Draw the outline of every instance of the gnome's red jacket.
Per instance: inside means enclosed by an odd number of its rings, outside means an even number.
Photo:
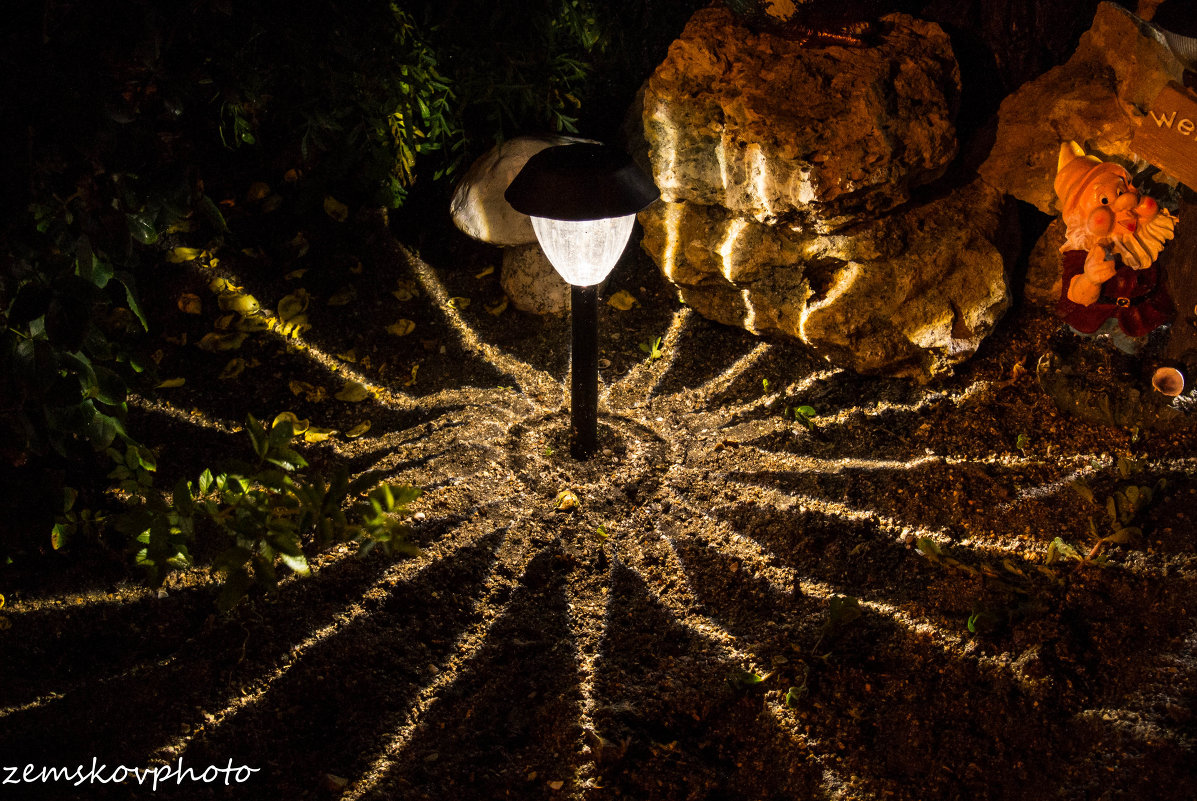
[[[1160,269],[1154,264],[1142,270],[1136,270],[1125,265],[1117,258],[1115,275],[1102,284],[1101,295],[1094,304],[1087,306],[1076,303],[1067,298],[1068,289],[1074,277],[1083,273],[1088,251],[1068,250],[1063,252],[1061,296],[1056,305],[1057,314],[1071,326],[1082,333],[1095,333],[1110,317],[1115,317],[1123,331],[1129,336],[1137,338],[1145,336],[1158,327],[1170,322],[1174,318],[1175,309],[1171,298],[1162,282]]]

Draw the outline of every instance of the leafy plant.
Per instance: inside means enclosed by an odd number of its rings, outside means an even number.
[[[1128,545],[1142,537],[1142,528],[1136,523],[1141,514],[1167,489],[1167,479],[1161,478],[1152,484],[1138,483],[1143,471],[1143,464],[1120,456],[1116,462],[1115,469],[1122,480],[1106,498],[1104,503],[1100,503],[1087,483],[1078,479],[1069,485],[1077,495],[1095,507],[1104,508],[1105,518],[1090,516],[1088,520],[1089,531],[1095,541],[1089,554],[1080,561],[1095,559],[1107,543]],[[1072,559],[1072,554],[1053,541],[1054,553],[1049,549],[1049,562],[1054,554]]]
[[[794,420],[802,425],[809,431],[814,432],[815,428],[813,422],[813,418],[817,416],[817,411],[812,407],[808,405],[802,405],[795,407],[786,407],[783,411],[783,418],[788,411]]]
[[[818,638],[810,650],[812,654],[817,654],[819,647],[823,640],[837,635],[853,622],[860,618],[862,611],[858,599],[851,596],[834,595],[829,600],[828,616]],[[826,660],[829,655],[825,654],[819,657]]]
[[[727,680],[733,689],[741,691],[747,690],[755,687],[766,681],[773,674],[769,673],[762,674],[737,668],[730,673]]]
[[[416,552],[408,539],[407,506],[422,494],[411,486],[381,485],[354,502],[369,487],[369,475],[351,482],[345,469],[338,470],[330,482],[300,472],[309,465],[291,446],[293,435],[290,419],[280,419],[270,430],[250,415],[244,426],[257,461],[253,464],[234,463],[215,473],[206,468],[195,482],[180,478],[169,497],[154,490],[152,475],[156,469],[151,453],[131,445],[123,456],[114,452],[112,457],[120,463],[110,476],[141,502],[120,517],[116,527],[138,543],[136,559],[157,586],[170,571],[189,567],[201,526],[221,544],[212,566],[226,578],[217,603],[221,611],[231,608],[255,586],[264,591],[277,589],[279,565],[298,575],[310,572],[302,544],[308,538],[319,548],[334,542],[357,541],[363,556],[379,544],[390,554]]]
[[[639,344],[639,348],[648,355],[648,361],[653,362],[663,357],[663,351],[661,348],[662,340],[661,336],[647,342],[643,342]]]

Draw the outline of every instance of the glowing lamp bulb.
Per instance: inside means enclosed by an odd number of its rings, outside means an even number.
[[[636,214],[590,220],[559,220],[531,215],[531,222],[541,248],[560,276],[572,286],[590,286],[600,284],[611,271],[621,255],[632,232]]]

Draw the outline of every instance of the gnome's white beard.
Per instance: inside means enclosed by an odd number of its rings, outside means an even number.
[[[1158,256],[1166,242],[1174,237],[1175,220],[1166,209],[1160,209],[1157,215],[1146,221],[1139,220],[1135,233],[1111,237],[1111,243],[1115,253],[1121,256],[1124,263],[1134,269],[1144,269],[1150,266]]]
[[[1147,220],[1139,219],[1136,231],[1132,234],[1105,236],[1097,236],[1086,231],[1083,220],[1070,220],[1066,222],[1067,238],[1061,250],[1080,250],[1089,251],[1103,246],[1122,258],[1124,264],[1135,269],[1144,269],[1150,266],[1158,256],[1166,242],[1173,238],[1176,219],[1165,209],[1161,208],[1155,216]]]

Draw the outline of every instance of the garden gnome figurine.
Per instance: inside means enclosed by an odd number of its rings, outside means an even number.
[[[1062,286],[1056,312],[1075,330],[1084,334],[1108,333],[1116,346],[1129,353],[1137,352],[1150,332],[1173,319],[1175,309],[1155,261],[1166,241],[1173,237],[1175,218],[1131,185],[1131,175],[1122,167],[1086,154],[1075,141],[1062,144],[1054,187],[1062,207],[1067,236],[1062,251]]]

